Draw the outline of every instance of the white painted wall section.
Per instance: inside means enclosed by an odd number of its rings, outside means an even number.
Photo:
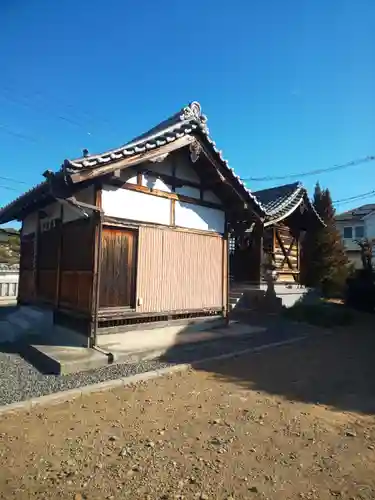
[[[203,200],[206,201],[219,204],[221,205],[222,203],[220,199],[211,191],[204,191],[203,194]]]
[[[190,203],[176,202],[175,209],[175,222],[176,226],[192,229],[222,233],[224,233],[225,225],[225,213],[221,210],[195,205]]]
[[[166,225],[170,225],[171,207],[171,200],[144,193],[118,188],[119,189],[106,187],[102,193],[102,205],[105,215],[136,221],[157,223]]]
[[[25,217],[25,218],[22,223],[22,225],[21,234],[24,236],[30,234],[31,234],[37,231],[37,214],[38,213],[34,212]]]
[[[160,162],[149,162],[147,165],[147,169],[148,169],[154,172],[167,175],[172,176],[173,172],[173,164],[170,156],[167,156],[167,158]]]
[[[176,173],[176,177],[180,179],[200,183],[200,179],[196,172],[195,172],[191,162],[190,158],[180,154],[177,161]]]
[[[197,199],[198,201],[200,198],[200,189],[194,187],[188,186],[183,186],[181,187],[177,187],[176,190],[176,194],[182,195]]]
[[[150,189],[154,189],[170,193],[172,192],[172,187],[164,182],[160,179],[156,178],[154,175],[150,174],[143,174],[142,177],[142,185]]]

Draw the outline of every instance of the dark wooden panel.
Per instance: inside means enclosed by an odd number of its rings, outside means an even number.
[[[35,270],[30,270],[20,269],[19,284],[19,289],[18,296],[21,303],[29,303],[35,301]]]
[[[61,306],[84,312],[89,312],[91,308],[91,302],[93,278],[93,271],[61,271],[60,282],[60,293],[59,306]]]
[[[35,276],[35,234],[34,234],[21,237],[20,248],[20,264],[19,287],[18,297],[20,302],[27,303],[35,301],[35,285],[36,281]]]
[[[23,237],[21,238],[20,247],[20,269],[29,270],[34,269],[35,263],[35,235]]]
[[[54,303],[56,299],[57,289],[57,283],[58,269],[46,269],[48,270],[38,269],[38,298],[46,302],[50,303]]]
[[[99,303],[100,307],[114,307],[123,306],[134,307],[135,293],[135,269],[136,247],[136,232],[122,229],[104,228],[102,235],[102,252],[101,259]]]
[[[94,257],[95,223],[91,217],[90,219],[78,219],[62,226],[63,233],[62,238],[59,293],[59,307],[65,307],[76,311],[87,312],[91,311],[91,305],[94,270]]]
[[[79,219],[63,225],[63,240],[61,258],[61,270],[93,271],[93,256],[95,228],[92,219]]]
[[[61,234],[61,226],[59,224],[50,229],[39,233],[37,245],[37,295],[40,300],[50,303],[55,303],[57,296],[57,287],[59,260],[59,249]]]

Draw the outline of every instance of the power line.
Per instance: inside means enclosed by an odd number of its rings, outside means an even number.
[[[1,130],[8,134],[20,139],[27,140],[25,141],[37,142],[37,138],[36,140],[34,137],[20,133],[11,129],[10,129],[4,125],[0,124],[0,130]]]
[[[8,177],[0,176],[0,179],[3,180],[16,183],[19,184],[28,185],[28,183],[24,181],[22,181],[12,178]]]
[[[69,103],[63,103],[60,98],[60,101],[65,107],[70,109],[69,113],[61,114],[56,108],[52,109],[48,100],[44,97],[42,92],[37,91],[33,94],[27,96],[25,95],[21,95],[21,100],[18,96],[18,99],[13,96],[5,95],[3,93],[3,98],[16,104],[32,109],[40,108],[36,102],[30,104],[31,97],[34,97],[47,103],[47,110],[52,116],[78,128],[86,129],[87,125],[87,121],[91,121],[91,125],[95,125],[95,121],[98,121],[102,124],[110,125],[107,119],[99,117],[95,118],[87,112],[82,110],[80,111],[81,116],[76,114],[78,113],[72,114],[72,109],[77,110],[77,106]],[[6,93],[13,93],[12,89],[2,86],[1,90]],[[52,95],[54,102],[58,101],[57,97]],[[90,132],[85,131],[91,136]]]
[[[337,204],[343,204],[348,203],[352,201],[368,198],[374,196],[375,196],[375,190],[374,190],[350,197],[337,200],[332,203]]]
[[[280,176],[270,176],[255,178],[256,177],[243,178],[240,180],[245,181],[251,181],[255,182],[277,180],[282,180],[294,178],[299,178],[308,176],[317,175],[324,173],[331,172],[343,169],[350,167],[355,166],[375,160],[375,156],[368,156],[361,159],[351,161],[347,163],[328,168],[317,169],[297,174],[298,173]]]
[[[1,185],[0,183],[0,189],[3,189],[13,191],[20,193],[23,191],[20,190],[12,187]]]

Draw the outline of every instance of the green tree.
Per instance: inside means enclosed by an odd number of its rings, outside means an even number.
[[[335,211],[329,189],[322,189],[318,182],[315,188],[313,200],[316,209],[325,224],[325,227],[319,226],[310,229],[307,233],[303,243],[303,268],[302,279],[304,284],[311,287],[320,287],[325,295],[334,294],[342,290],[347,278],[351,271],[339,231],[337,230],[335,222]]]

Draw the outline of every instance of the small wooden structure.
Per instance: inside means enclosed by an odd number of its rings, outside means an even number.
[[[55,323],[74,329],[86,337],[88,345],[95,345],[97,337],[101,333],[152,322],[169,321],[211,316],[228,318],[228,233],[238,234],[264,218],[265,214],[259,203],[229,167],[209,136],[205,118],[198,103],[192,103],[167,120],[123,146],[97,155],[86,154],[75,160],[65,160],[58,173],[44,172],[46,180],[5,207],[0,212],[0,224],[15,219],[22,220],[20,275],[18,303],[47,307],[53,310]]]
[[[275,281],[282,283],[300,283],[301,259],[301,240],[305,232],[309,230],[316,224],[324,224],[308,197],[306,189],[299,183],[294,183],[264,190],[253,193],[256,197],[264,212],[265,216],[262,221],[256,221],[251,228],[241,232],[232,238],[230,249],[230,256],[232,265],[231,274],[233,281],[257,284],[264,280],[264,272],[269,269],[274,275]]]

